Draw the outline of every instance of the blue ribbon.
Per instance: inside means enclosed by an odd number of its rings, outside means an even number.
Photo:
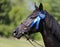
[[[42,10],[41,12],[38,12],[38,14],[37,19],[36,17],[32,23],[31,23],[30,27],[33,27],[36,23],[36,30],[40,29],[39,28],[39,24],[41,19],[44,19],[46,15],[45,14]]]

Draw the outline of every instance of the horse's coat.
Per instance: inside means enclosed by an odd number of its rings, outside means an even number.
[[[30,33],[28,34],[30,34],[34,33],[39,32],[41,33],[44,41],[45,47],[60,47],[60,26],[53,16],[48,13],[47,11],[43,10],[43,6],[44,5],[40,4],[39,9],[36,5],[36,10],[34,10],[34,12],[32,14],[28,16],[26,20],[19,26],[18,26],[14,32],[14,37],[19,38],[24,34]],[[37,32],[34,25],[31,29],[29,26],[34,19],[36,18],[39,11],[44,11],[46,14],[45,18],[41,20],[41,22],[39,24],[39,30],[38,28]]]
[[[46,11],[47,14],[44,20],[44,22],[42,22],[42,24],[43,28],[42,26],[43,30],[41,31],[45,45],[45,47],[60,47],[60,27],[59,29],[60,26],[57,22],[53,17],[54,16],[52,16],[47,12]]]

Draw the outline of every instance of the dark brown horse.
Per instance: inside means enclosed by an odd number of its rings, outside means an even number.
[[[22,23],[21,24],[20,26],[19,26],[15,29],[13,35],[14,33],[14,37],[19,38],[17,39],[22,38],[20,37],[24,35],[22,34],[28,34],[26,33],[32,34],[33,33],[40,32],[42,35],[44,41],[45,47],[60,47],[60,26],[56,20],[55,20],[53,16],[49,14],[46,10],[43,10],[43,5],[40,3],[39,9],[35,4],[35,8],[36,8],[31,15],[28,16],[26,20]],[[30,27],[30,26],[32,22],[32,20],[33,22],[35,18],[36,19],[38,15],[38,11],[39,12],[42,11],[47,14],[45,14],[45,18],[43,20],[42,18],[39,24],[39,29],[37,31],[35,27],[36,27],[36,25],[35,23],[33,27]]]

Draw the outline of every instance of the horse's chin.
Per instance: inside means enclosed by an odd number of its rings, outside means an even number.
[[[13,34],[14,38],[20,39],[23,35],[21,34],[15,34],[14,32],[14,36]]]
[[[15,38],[20,39],[22,36],[18,37]]]
[[[15,37],[18,39],[19,39],[24,35],[20,34],[21,35]]]

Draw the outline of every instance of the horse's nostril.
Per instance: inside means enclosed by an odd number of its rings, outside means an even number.
[[[16,31],[12,32],[15,33],[16,33]]]
[[[13,34],[13,36],[16,36],[16,31],[14,31]]]

